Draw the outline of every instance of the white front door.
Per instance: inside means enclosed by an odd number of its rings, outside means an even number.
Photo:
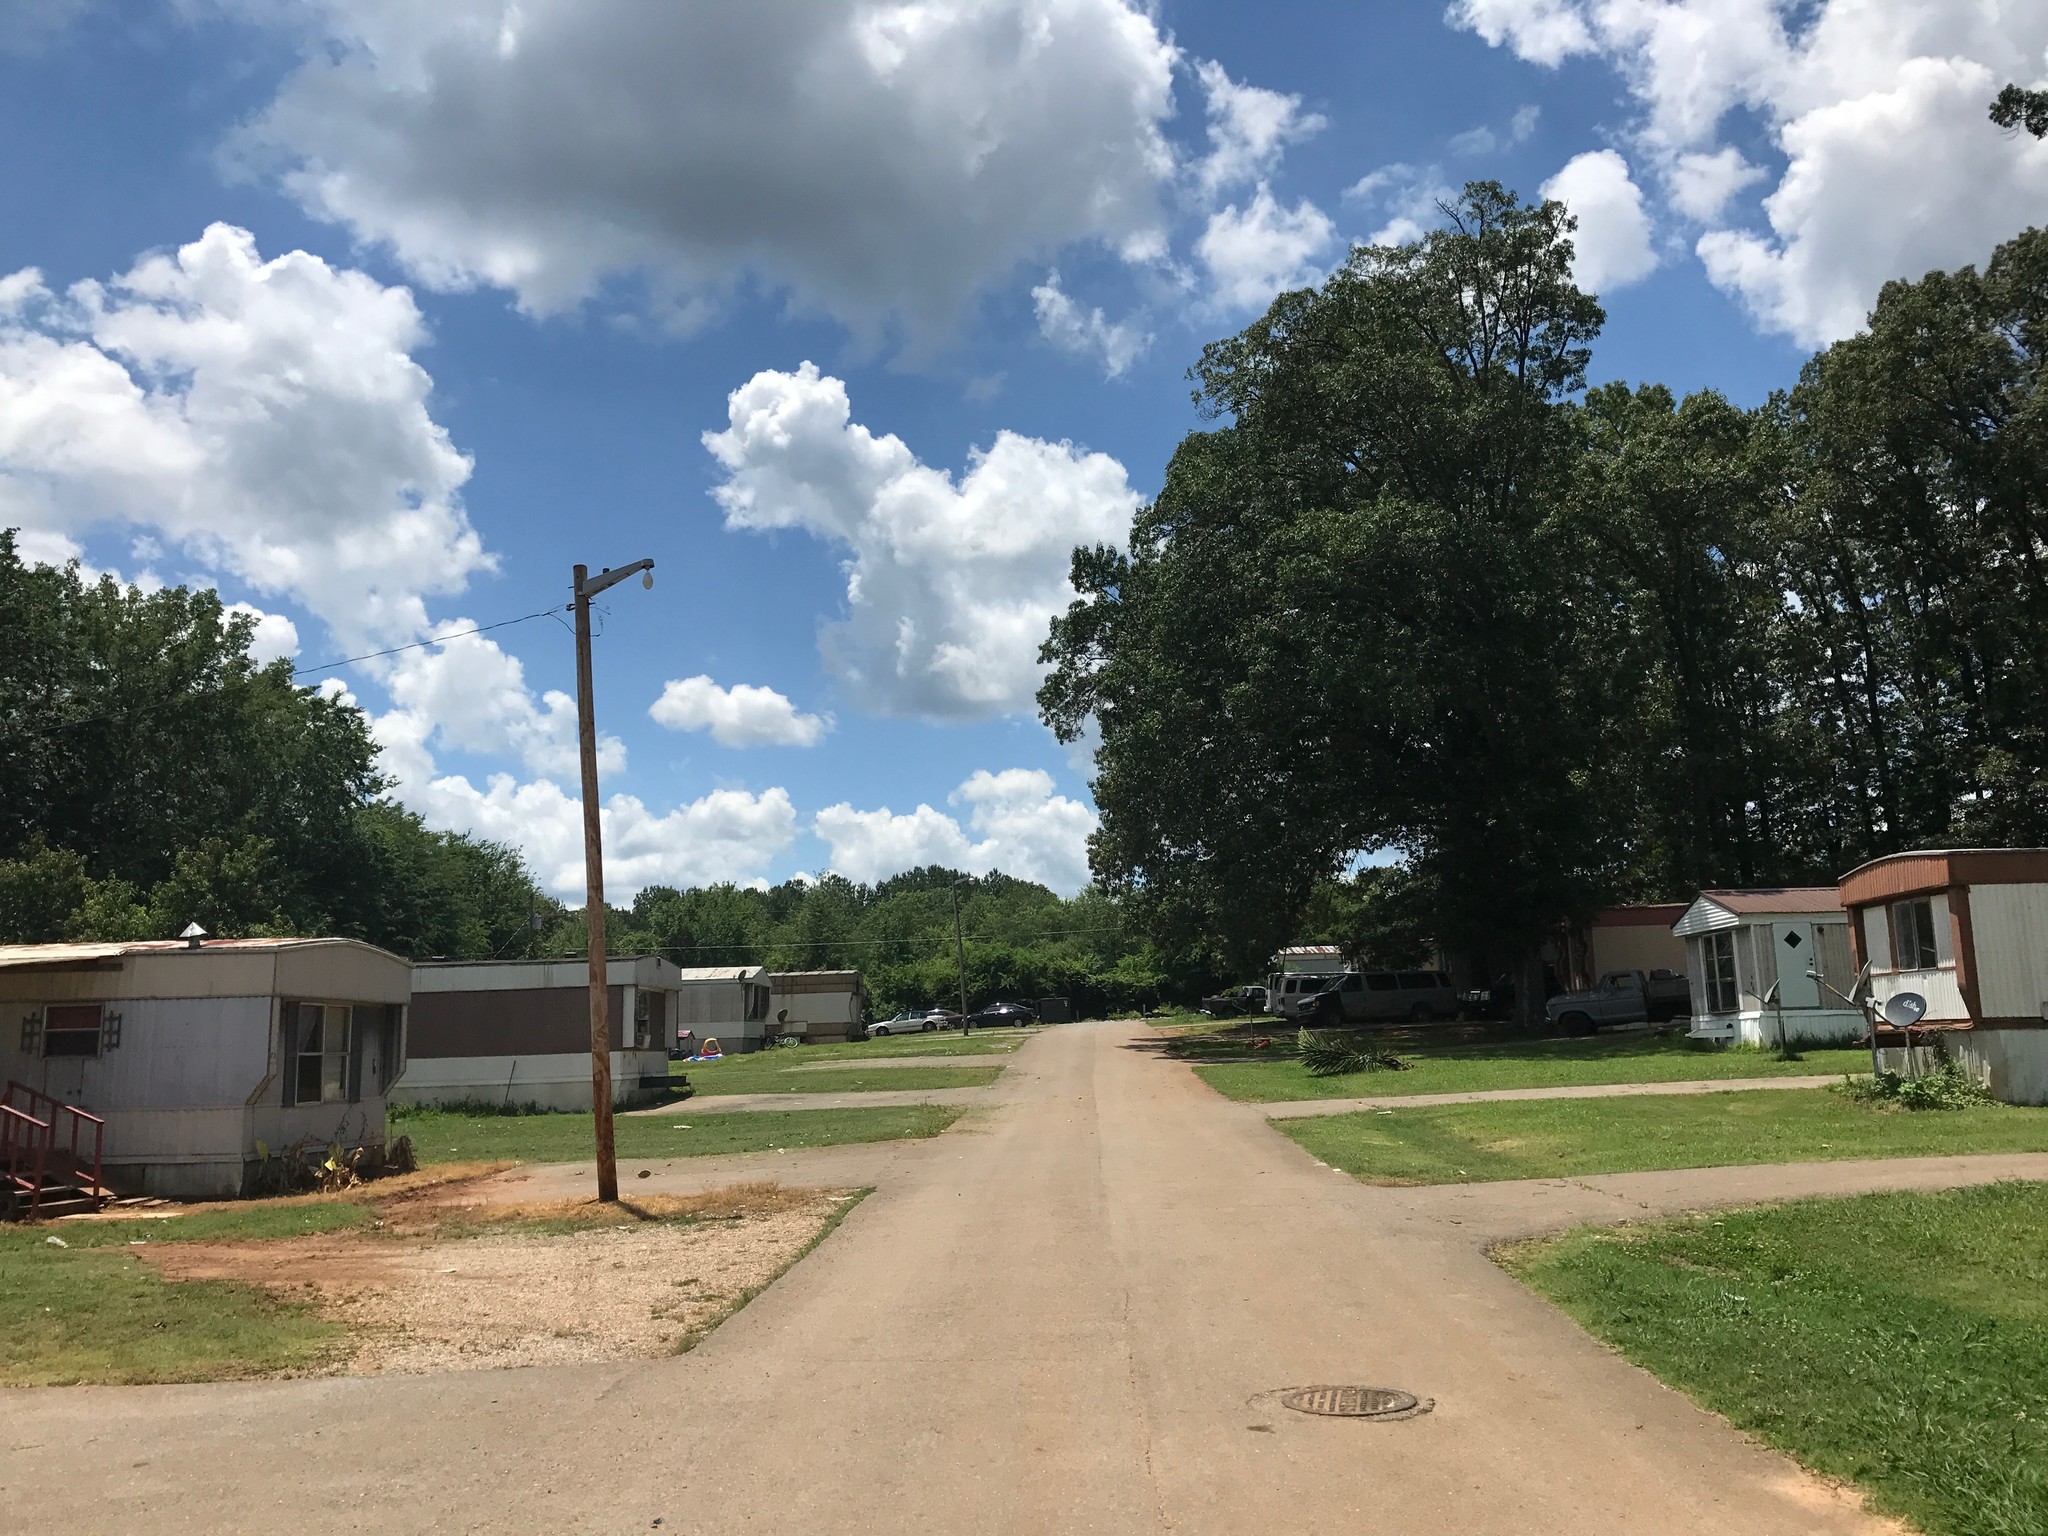
[[[1808,975],[1809,970],[1817,968],[1813,924],[1807,920],[1776,923],[1771,930],[1775,941],[1780,1005],[1786,1008],[1817,1008],[1820,1004],[1820,990],[1817,982]]]

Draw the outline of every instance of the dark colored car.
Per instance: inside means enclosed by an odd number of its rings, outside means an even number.
[[[970,1016],[970,1024],[975,1027],[991,1027],[1001,1025],[1021,1026],[1036,1023],[1038,1016],[1029,1008],[1020,1004],[1008,1002],[997,1002],[988,1005]]]
[[[1201,1011],[1213,1017],[1253,1016],[1268,1012],[1268,989],[1261,985],[1242,985],[1227,989],[1222,993],[1202,998],[1198,1006]]]

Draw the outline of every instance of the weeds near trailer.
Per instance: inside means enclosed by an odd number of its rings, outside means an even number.
[[[1833,1090],[1855,1101],[1881,1107],[1892,1107],[1912,1111],[1939,1110],[1962,1110],[1996,1103],[1984,1084],[1954,1062],[1944,1061],[1932,1071],[1915,1078],[1904,1078],[1898,1072],[1886,1071],[1873,1078],[1847,1079]]]

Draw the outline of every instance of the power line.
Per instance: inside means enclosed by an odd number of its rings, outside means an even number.
[[[377,659],[529,621],[536,618],[552,616],[557,610],[552,607],[529,614],[464,630],[460,630],[376,652],[335,661],[317,666],[295,669],[291,675],[297,677],[327,671],[373,659]]]
[[[0,744],[84,726],[131,720],[170,708],[223,697],[225,689],[194,689],[164,695],[151,702],[29,724],[0,734]],[[296,678],[425,647],[545,617],[556,617],[557,609],[550,607],[533,613],[313,667],[295,669],[291,676]]]

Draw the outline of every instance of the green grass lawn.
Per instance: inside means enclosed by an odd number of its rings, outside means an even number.
[[[1705,1049],[1677,1037],[1638,1034],[1462,1046],[1398,1043],[1395,1048],[1412,1069],[1314,1077],[1292,1056],[1293,1034],[1274,1040],[1272,1059],[1196,1066],[1197,1075],[1224,1096],[1238,1101],[1265,1102],[1713,1079],[1869,1073],[1869,1052],[1852,1049],[1808,1049],[1798,1061],[1780,1061],[1775,1051],[1752,1048]]]
[[[1660,1169],[1865,1158],[2048,1150],[2048,1110],[1998,1106],[1952,1111],[1882,1110],[1858,1104],[1823,1088],[1662,1097],[1516,1101],[1415,1107],[1279,1121],[1274,1125],[1319,1159],[1369,1181],[1404,1183],[1478,1182]]]
[[[2048,1529],[2048,1186],[2005,1184],[1967,1190],[1808,1201],[1610,1230],[1582,1231],[1498,1252],[1502,1264],[1627,1357],[1738,1426],[1822,1473],[1855,1482],[1880,1506],[1935,1536],[2035,1536]]]
[[[863,1069],[858,1063],[848,1063],[842,1069],[791,1071],[788,1062],[763,1060],[772,1053],[762,1053],[713,1066],[692,1066],[690,1084],[697,1096],[773,1093],[802,1094],[943,1089],[988,1086],[1002,1073],[1001,1065],[964,1065],[956,1067],[884,1067]],[[796,1053],[774,1052],[776,1058]]]
[[[204,1380],[307,1368],[321,1363],[345,1338],[341,1325],[320,1319],[307,1305],[274,1297],[252,1286],[216,1281],[165,1282],[130,1244],[298,1236],[363,1226],[374,1214],[365,1206],[335,1202],[299,1206],[207,1211],[171,1220],[60,1223],[0,1227],[0,1386],[33,1386],[85,1381],[121,1383]]]
[[[1013,1053],[1037,1031],[1006,1029],[999,1031],[977,1031],[964,1038],[955,1032],[897,1036],[861,1042],[831,1043],[769,1050],[730,1056],[717,1064],[671,1061],[670,1075],[690,1075],[693,1085],[703,1077],[735,1068],[779,1072],[794,1066],[859,1065],[866,1062],[895,1057],[1001,1057]]]
[[[891,1108],[723,1113],[692,1116],[686,1104],[671,1114],[615,1117],[615,1148],[619,1159],[650,1159],[777,1150],[935,1136],[959,1117],[959,1109],[917,1105]],[[392,1133],[410,1135],[421,1165],[474,1161],[579,1162],[595,1158],[591,1114],[480,1115],[419,1110],[391,1120]]]

